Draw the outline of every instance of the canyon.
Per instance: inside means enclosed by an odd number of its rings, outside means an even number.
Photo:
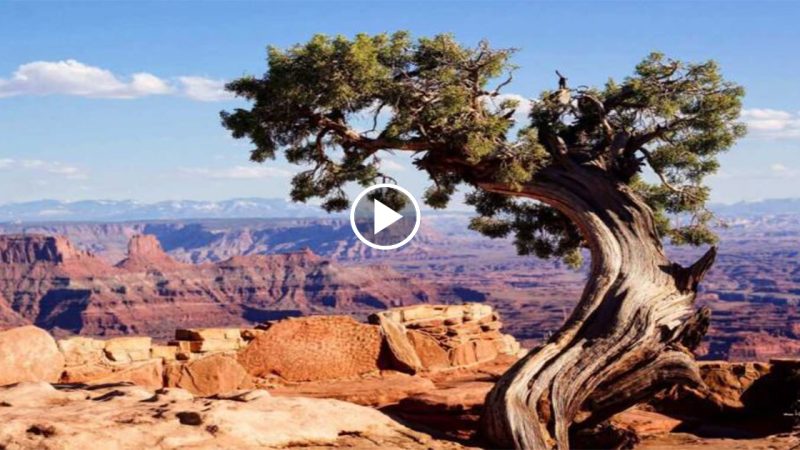
[[[57,335],[77,334],[98,336],[140,334],[162,337],[181,327],[241,325],[290,316],[342,312],[365,315],[372,311],[429,301],[435,297],[435,289],[423,281],[410,279],[385,266],[343,267],[307,250],[271,255],[233,256],[223,261],[195,264],[178,262],[164,252],[156,238],[148,235],[136,235],[130,239],[125,258],[113,265],[87,251],[79,249],[64,237],[26,234],[0,236],[0,323],[9,326],[29,323],[50,330]]]
[[[0,416],[6,425],[0,432],[0,448],[80,448],[99,439],[125,448],[146,446],[211,448],[261,445],[273,448],[472,448],[486,446],[478,431],[485,394],[504,371],[529,349],[544,341],[566,319],[585,282],[585,271],[568,269],[559,263],[515,255],[512,241],[482,239],[467,229],[466,214],[432,214],[425,217],[418,236],[406,248],[388,254],[371,250],[357,242],[342,218],[202,219],[113,222],[0,223],[0,386]],[[800,263],[797,257],[800,223],[797,215],[755,215],[733,219],[721,233],[720,255],[697,300],[712,309],[711,329],[697,353],[705,385],[699,389],[672,388],[574,439],[591,448],[635,445],[639,448],[790,448],[799,444],[796,429],[800,343]],[[666,247],[677,261],[693,260],[700,249]],[[281,425],[288,413],[293,422]],[[278,427],[258,427],[266,421]]]
[[[505,318],[505,328],[527,347],[535,346],[557,329],[570,312],[585,282],[585,272],[572,270],[556,262],[516,256],[512,241],[486,239],[467,229],[469,215],[458,213],[425,214],[417,237],[401,250],[385,253],[368,248],[356,240],[347,221],[341,217],[200,219],[108,222],[29,222],[0,224],[0,233],[67,237],[74,247],[94,256],[82,258],[102,273],[116,272],[116,286],[100,287],[87,311],[82,300],[61,301],[60,313],[48,313],[52,297],[45,302],[44,314],[35,305],[47,290],[36,280],[45,270],[14,269],[0,262],[6,280],[24,272],[30,282],[0,288],[0,318],[9,324],[36,323],[48,328],[86,334],[131,334],[145,326],[170,330],[170,324],[141,326],[131,317],[154,318],[147,313],[163,301],[176,306],[177,328],[185,320],[198,326],[231,325],[289,314],[348,312],[362,318],[375,309],[391,305],[393,299],[401,303],[434,301],[442,303],[483,302],[495,307]],[[698,303],[712,308],[711,328],[697,355],[702,359],[759,360],[800,354],[800,260],[796,243],[800,241],[800,215],[784,205],[766,202],[722,211],[728,227],[720,229],[719,258],[701,288]],[[138,235],[154,236],[172,262],[161,274],[141,268],[141,263],[127,262],[129,242]],[[285,294],[268,272],[278,269],[264,268],[255,279],[243,273],[260,270],[240,266],[276,265],[286,272],[288,266],[303,259],[302,254],[319,259],[321,271],[302,269],[305,285],[289,287]],[[671,258],[684,263],[695,260],[702,249],[666,247]],[[152,286],[138,293],[113,293],[126,282]],[[270,287],[268,294],[243,292],[251,282]],[[64,319],[82,315],[95,325],[65,324]],[[120,312],[103,315],[100,311],[113,303]],[[152,308],[144,307],[144,293],[154,298]],[[158,317],[171,317],[166,306]],[[127,315],[124,324],[113,324]],[[366,292],[356,299],[356,290]],[[137,306],[123,304],[132,300]]]

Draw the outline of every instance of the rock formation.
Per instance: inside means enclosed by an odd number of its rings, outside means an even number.
[[[23,367],[31,371],[12,370],[7,373],[0,368],[0,380],[10,380],[0,385],[21,381],[43,381],[87,384],[128,382],[150,388],[179,387],[198,395],[212,395],[252,386],[253,378],[284,383],[349,379],[388,370],[409,372],[409,366],[392,357],[392,337],[397,327],[409,327],[408,338],[403,335],[410,352],[421,364],[415,371],[433,372],[466,368],[493,360],[502,355],[516,355],[520,345],[509,336],[502,335],[497,314],[489,306],[469,304],[389,309],[379,315],[384,319],[382,324],[360,323],[349,316],[314,316],[269,322],[255,328],[218,328],[178,329],[167,345],[155,343],[149,336],[129,336],[100,339],[76,336],[54,341],[44,330],[28,326],[0,333],[0,357],[6,358],[8,368]],[[436,322],[441,322],[444,332],[436,334]]]
[[[739,420],[747,423],[753,418],[755,430],[749,430],[750,434],[768,431],[785,431],[800,425],[800,360],[794,359],[775,359],[768,362],[702,362],[699,367],[705,386],[697,389],[674,388],[650,402],[654,408],[660,412],[689,421],[700,422],[716,421],[727,422]],[[746,425],[742,431],[747,434]]]
[[[239,361],[253,376],[266,377],[273,375],[289,381],[307,381],[353,377],[379,370],[381,366],[381,358],[382,340],[379,328],[371,325],[361,324],[347,316],[313,316],[313,317],[289,319],[270,325],[266,331],[256,336],[252,343],[239,354]]]
[[[439,370],[460,367],[466,367],[493,360],[500,354],[515,355],[520,352],[520,346],[512,336],[500,333],[502,325],[497,314],[489,305],[479,304],[461,305],[423,305],[399,308],[373,314],[370,318],[371,322],[379,325],[386,338],[390,352],[396,363],[412,373],[421,370]]]
[[[120,261],[116,266],[127,271],[134,272],[145,272],[149,270],[169,271],[182,268],[186,265],[178,263],[165,253],[156,237],[151,235],[137,235],[132,237],[129,242],[127,256],[124,260]]]

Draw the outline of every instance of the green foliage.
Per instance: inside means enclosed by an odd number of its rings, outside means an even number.
[[[534,255],[541,258],[559,257],[572,267],[578,267],[583,263],[579,249],[582,239],[575,225],[565,216],[555,209],[543,204],[484,191],[477,190],[467,195],[467,203],[474,207],[478,215],[470,222],[470,228],[490,237],[499,238],[513,234],[515,247],[520,255]]]
[[[528,123],[517,123],[515,113],[521,102],[502,95],[502,89],[511,81],[513,49],[492,49],[485,41],[472,48],[460,45],[449,33],[415,40],[407,32],[373,35],[360,34],[351,39],[316,35],[309,42],[286,49],[268,48],[268,69],[264,77],[244,77],[228,84],[227,89],[252,103],[251,107],[221,113],[223,125],[237,138],[248,138],[254,145],[250,159],[261,163],[273,159],[280,150],[288,161],[304,168],[293,178],[291,195],[294,201],[323,198],[323,207],[332,211],[347,209],[349,201],[342,187],[353,182],[366,185],[393,180],[381,171],[380,154],[383,150],[413,152],[415,166],[428,174],[433,184],[425,193],[426,204],[443,209],[461,184],[476,189],[468,198],[479,214],[471,227],[493,238],[513,235],[519,253],[558,258],[579,265],[581,238],[575,226],[563,214],[548,206],[522,199],[551,172],[593,168],[637,192],[653,210],[660,233],[676,243],[698,244],[715,240],[708,226],[712,218],[704,208],[710,194],[703,180],[718,168],[717,155],[726,150],[745,132],[738,120],[743,89],[723,79],[715,62],[687,64],[654,53],[637,65],[633,74],[619,82],[610,79],[603,88],[560,88],[544,92],[533,105]],[[503,192],[504,196],[487,191],[487,186]]]

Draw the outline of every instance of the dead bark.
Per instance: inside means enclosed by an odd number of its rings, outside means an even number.
[[[650,209],[625,185],[606,177],[601,170],[573,166],[569,171],[549,171],[521,192],[508,191],[497,185],[482,185],[484,189],[540,200],[558,209],[577,224],[591,251],[591,273],[578,305],[561,329],[544,345],[525,356],[504,374],[487,397],[482,425],[485,436],[495,445],[523,449],[569,449],[570,428],[595,426],[615,414],[675,383],[701,384],[691,350],[705,331],[708,321],[708,311],[695,312],[693,305],[698,284],[713,262],[715,253],[713,249],[691,267],[684,268],[669,261],[663,250]]]

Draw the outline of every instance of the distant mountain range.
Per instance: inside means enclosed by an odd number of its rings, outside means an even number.
[[[0,204],[0,223],[27,222],[55,222],[76,221],[97,222],[159,220],[210,219],[275,218],[309,218],[332,217],[318,206],[291,202],[283,199],[271,198],[239,198],[222,201],[195,201],[187,200],[146,203],[128,200],[89,200],[70,202],[50,200]],[[712,204],[710,208],[723,217],[746,217],[766,215],[779,215],[800,213],[800,199],[772,199],[756,202],[743,202],[732,204]]]
[[[188,200],[145,203],[128,200],[89,200],[70,202],[47,200],[4,204],[0,205],[0,222],[44,222],[67,221],[95,221],[99,222],[141,220],[207,219],[220,218],[279,218],[324,217],[329,215],[318,206],[302,204],[274,198],[240,198],[222,201],[194,201]]]
[[[800,214],[800,198],[789,198],[785,199],[771,199],[755,202],[740,202],[732,204],[717,204],[711,205],[711,209],[716,213],[722,216],[743,217],[774,215]]]

